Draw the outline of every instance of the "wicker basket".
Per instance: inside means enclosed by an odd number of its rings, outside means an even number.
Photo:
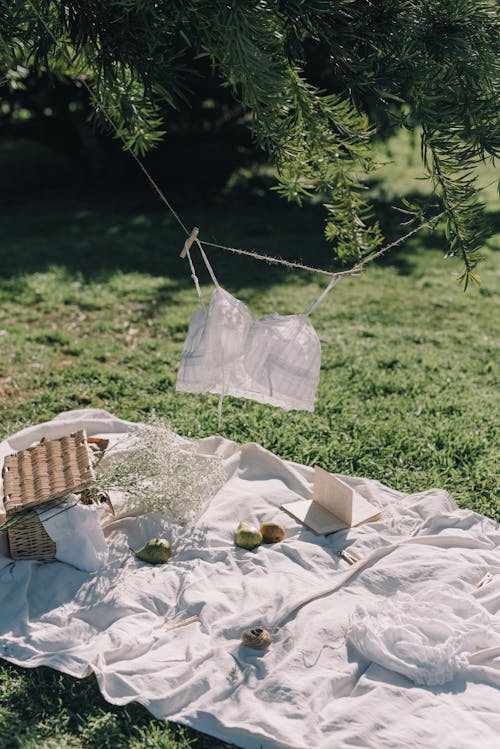
[[[35,511],[30,511],[23,516],[8,532],[9,553],[12,559],[18,559],[46,561],[54,561],[56,557],[56,545],[44,529],[43,525]]]
[[[81,430],[76,433],[52,440],[47,440],[5,458],[2,475],[4,487],[4,499],[7,521],[14,521],[8,532],[10,555],[13,559],[34,559],[46,561],[55,559],[56,545],[46,532],[34,508],[40,508],[45,504],[74,492],[82,491],[95,483],[95,475],[92,465],[92,454],[88,446],[85,430]],[[25,511],[30,508],[34,509],[30,512]]]

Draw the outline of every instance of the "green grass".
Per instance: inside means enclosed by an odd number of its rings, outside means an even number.
[[[358,278],[340,283],[312,317],[323,346],[322,372],[315,414],[289,413],[248,401],[226,398],[222,434],[241,443],[254,440],[283,457],[311,465],[319,463],[331,471],[372,477],[403,491],[414,492],[437,486],[447,490],[458,504],[499,520],[496,431],[496,345],[499,331],[497,298],[499,263],[492,250],[499,239],[490,241],[482,269],[482,285],[464,294],[455,279],[461,268],[457,260],[443,260],[444,244],[440,236],[421,235]],[[101,407],[127,419],[140,420],[154,409],[183,435],[197,437],[217,432],[216,397],[175,393],[176,371],[188,322],[197,302],[186,264],[177,257],[183,240],[172,221],[152,201],[82,200],[77,204],[59,199],[11,205],[0,218],[3,251],[0,270],[0,437],[71,408]],[[4,749],[51,749],[57,747],[184,749],[192,740],[197,747],[222,747],[221,743],[155,720],[138,705],[118,709],[103,702],[93,677],[79,681],[43,668],[30,671],[4,664],[0,668],[0,746]],[[187,223],[201,226],[203,236],[328,267],[331,258],[321,239],[322,210],[313,207],[299,211],[267,198],[247,204],[212,202],[202,208],[183,211]],[[320,276],[287,271],[213,250],[209,253],[222,283],[247,303],[255,314],[303,312],[326,285]],[[490,190],[490,209],[495,208]]]

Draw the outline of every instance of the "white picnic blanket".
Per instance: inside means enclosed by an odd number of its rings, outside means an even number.
[[[342,477],[369,501],[382,509],[381,521],[319,538],[278,509],[281,503],[311,496],[313,469],[282,460],[254,443],[239,446],[218,436],[198,441],[199,452],[223,457],[228,480],[212,500],[194,528],[184,533],[170,526],[159,514],[111,521],[104,530],[109,547],[108,563],[95,573],[85,573],[63,563],[14,562],[7,557],[5,542],[0,550],[0,656],[25,667],[46,665],[80,678],[94,671],[104,697],[114,705],[140,701],[155,717],[171,719],[248,749],[345,749],[349,747],[439,749],[497,749],[500,732],[500,527],[490,519],[458,508],[444,491],[433,489],[412,495],[396,492],[372,480]],[[386,604],[392,613],[399,602],[423,600],[422,613],[439,588],[459,620],[473,615],[488,626],[459,649],[458,666],[444,684],[423,687],[398,671],[398,658],[408,664],[408,652],[389,648],[387,668],[374,661],[387,646],[386,629],[380,632],[378,652],[362,656],[349,639],[351,619],[359,624],[362,607],[376,624]],[[90,434],[124,434],[131,425],[99,410],[70,411],[47,423],[25,430],[0,445],[0,457],[44,437],[55,437],[84,426]],[[287,528],[284,542],[247,551],[233,546],[235,527],[242,520],[253,524],[277,518]],[[175,554],[165,566],[150,566],[133,558],[129,551],[155,535],[171,539]],[[274,641],[267,651],[253,651],[240,645],[241,631],[260,624],[274,631]],[[410,632],[409,643],[434,637],[428,614],[419,630],[418,616],[410,627],[402,611],[393,615]],[[337,550],[348,548],[361,561],[353,567],[337,556]],[[485,586],[475,587],[487,572],[492,578]],[[441,617],[434,630],[442,633],[447,621]],[[199,617],[183,627],[171,628],[191,617]],[[427,650],[419,650],[419,658],[427,658]]]

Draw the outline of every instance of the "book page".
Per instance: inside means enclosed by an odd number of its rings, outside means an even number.
[[[312,500],[317,503],[340,520],[348,527],[352,526],[353,497],[353,490],[346,484],[317,465],[315,469]]]
[[[282,509],[318,535],[331,533],[378,519],[381,515],[380,510],[362,497],[345,482],[316,465],[313,485],[312,500],[300,500],[280,505]]]
[[[377,520],[381,517],[381,513],[379,509],[370,503],[354,491],[351,526],[356,526],[360,524]]]
[[[320,505],[310,500],[300,500],[281,505],[280,508],[318,535],[330,533],[347,528],[346,524],[338,519]]]

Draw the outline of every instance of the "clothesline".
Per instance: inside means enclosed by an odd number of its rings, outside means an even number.
[[[406,234],[364,258],[350,269],[343,271],[331,271],[319,268],[273,256],[203,240],[199,236],[198,241],[202,241],[203,245],[212,247],[240,255],[248,256],[256,260],[279,265],[293,269],[298,269],[323,275],[332,279],[336,278],[340,279],[358,275],[367,264],[373,261],[395,247],[403,243],[422,229],[430,226],[442,217],[446,211],[442,212],[414,228]],[[120,132],[110,113],[92,90],[85,80],[81,78],[81,82],[97,106],[101,110],[115,134],[117,138],[121,140],[125,150],[131,155],[159,198],[172,214],[188,238],[191,233],[175,209],[153,177]],[[28,0],[29,5],[56,45],[58,42],[56,37],[42,16],[32,2]],[[69,64],[74,64],[66,48],[62,51]]]
[[[310,266],[300,263],[286,260],[272,256],[265,255],[252,251],[227,246],[207,241],[203,241],[203,245],[217,248],[241,255],[249,256],[257,260],[262,260],[274,264],[280,264],[286,267],[299,269],[317,273],[331,277],[340,278],[358,275],[365,265],[379,257],[391,249],[401,244],[409,238],[425,227],[431,226],[434,222],[443,216],[445,212],[443,211],[426,222],[419,225],[403,236],[368,256],[348,270],[336,272]]]

